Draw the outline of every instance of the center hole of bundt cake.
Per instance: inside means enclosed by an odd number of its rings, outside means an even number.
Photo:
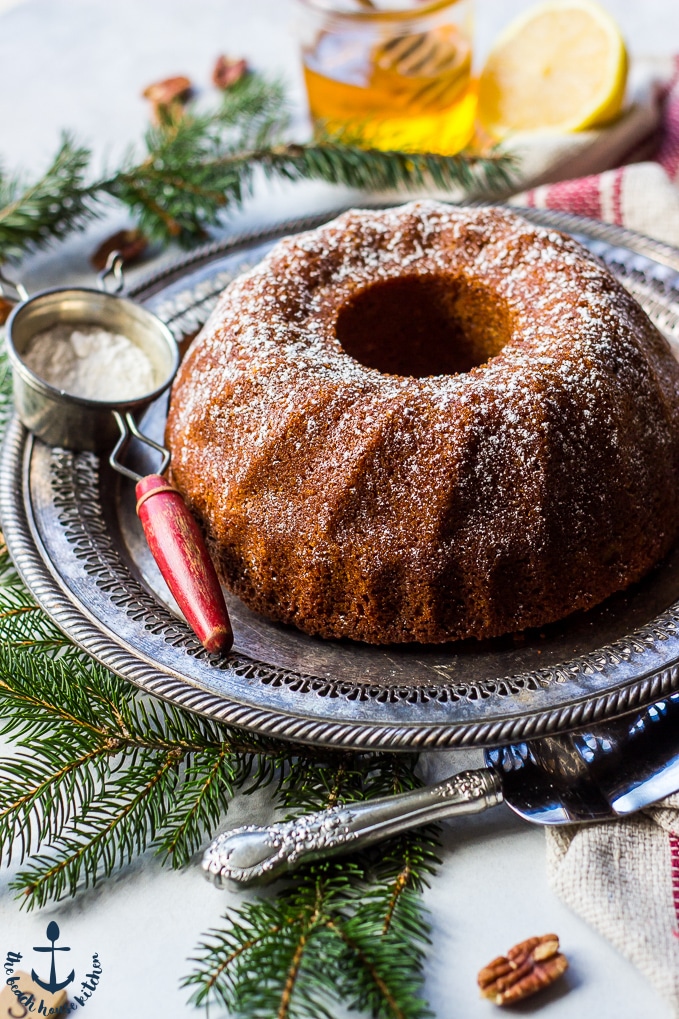
[[[336,336],[346,353],[365,366],[387,373],[403,376],[422,377],[466,372],[497,354],[508,341],[510,332],[508,312],[501,301],[484,287],[459,278],[442,276],[417,276],[413,275],[377,282],[359,292],[341,307],[336,323]]]

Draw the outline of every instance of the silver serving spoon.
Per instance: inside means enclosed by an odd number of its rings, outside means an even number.
[[[642,710],[588,729],[484,751],[487,767],[462,772],[434,785],[372,801],[352,803],[263,827],[248,825],[219,835],[205,852],[202,865],[206,877],[220,887],[229,882],[245,883],[266,881],[299,864],[334,853],[354,851],[405,830],[462,814],[477,813],[504,801],[514,812],[530,822],[552,825],[608,820],[626,816],[679,789],[679,694],[674,694]]]

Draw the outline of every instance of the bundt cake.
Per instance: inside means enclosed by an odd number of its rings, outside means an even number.
[[[517,214],[497,208],[459,208],[419,201],[389,211],[350,211],[322,228],[281,241],[257,268],[232,283],[186,357],[172,391],[166,436],[172,451],[172,478],[202,522],[223,580],[251,609],[319,636],[378,643],[487,638],[547,623],[592,606],[641,577],[669,550],[679,531],[679,369],[664,339],[611,273],[570,237],[531,225]]]

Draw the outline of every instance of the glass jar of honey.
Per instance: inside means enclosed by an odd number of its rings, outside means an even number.
[[[399,149],[450,154],[461,150],[473,136],[476,99],[471,77],[472,47],[472,0],[378,0],[298,0],[303,67],[311,114],[316,130],[360,138],[361,143],[385,149]]]

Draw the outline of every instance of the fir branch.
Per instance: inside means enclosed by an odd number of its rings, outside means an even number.
[[[347,949],[337,973],[337,1000],[358,1011],[368,1011],[372,1016],[417,1019],[431,1014],[421,996],[422,968],[425,950],[429,943],[429,928],[422,918],[421,903],[412,890],[404,891],[392,913],[392,921],[388,930],[384,929],[382,920],[391,895],[388,888],[379,885],[360,889],[354,913],[340,924],[333,921],[333,928]]]
[[[287,128],[289,120],[289,112],[283,84],[279,81],[267,79],[261,75],[251,73],[240,79],[223,92],[221,103],[216,109],[215,118],[222,127],[233,126],[239,128],[239,144],[251,147],[258,147],[274,140]]]
[[[0,645],[6,641],[11,641],[12,645],[18,648],[47,651],[70,650],[73,646],[35,603],[11,569],[6,550],[0,558],[0,584],[2,588],[2,596],[0,600]]]
[[[110,775],[103,776],[103,789],[98,789],[96,799],[82,805],[82,813],[69,820],[63,833],[51,838],[49,853],[42,855],[33,855],[30,866],[16,876],[10,886],[25,896],[31,906],[41,906],[51,899],[59,899],[95,884],[102,873],[109,874],[142,853],[152,844],[170,805],[177,780],[177,769],[183,753],[176,749],[163,753],[139,753],[135,755],[134,765],[112,779]]]
[[[147,849],[155,849],[177,866],[188,861],[195,848],[222,819],[232,793],[250,780],[282,782],[282,803],[298,811],[416,786],[415,759],[407,755],[327,754],[299,749],[227,728],[167,704],[148,699],[71,647],[69,654],[27,653],[12,641],[11,627],[0,655],[0,711],[3,731],[14,739],[19,753],[0,763],[0,842],[8,856],[13,846],[30,861],[11,882],[27,906],[37,906],[92,885]],[[227,915],[224,926],[202,943],[194,972],[185,981],[197,1002],[219,1001],[239,1016],[331,1017],[333,1003],[342,1000],[381,1017],[419,1019],[428,1014],[421,996],[422,964],[428,933],[417,892],[436,862],[433,836],[410,833],[357,858],[309,866],[285,882],[277,900],[257,902]],[[0,589],[0,614],[17,589],[10,574]]]
[[[315,180],[372,191],[417,190],[432,186],[445,191],[457,187],[465,191],[494,192],[510,186],[512,163],[507,156],[495,154],[485,156],[464,154],[446,156],[433,153],[395,152],[327,142],[302,144],[269,144],[253,148],[226,146],[226,152],[202,122],[187,115],[170,133],[157,132],[146,140],[152,152],[143,163],[120,174],[106,185],[108,192],[134,210],[143,231],[161,240],[176,239],[185,244],[203,239],[228,205],[240,205],[252,191],[255,173],[259,167],[268,178],[279,177],[290,181]],[[188,152],[195,154],[189,166]]]
[[[219,1003],[234,1017],[296,1019],[334,1015],[333,1004],[340,1003],[385,1019],[419,1019],[430,1014],[421,996],[422,966],[430,935],[417,895],[409,888],[392,911],[392,925],[385,932],[382,918],[390,903],[389,883],[370,884],[359,861],[330,861],[305,868],[286,882],[275,901],[263,900],[226,913],[222,928],[213,930],[198,947],[194,970],[183,983],[193,991],[191,1001],[195,1004]]]
[[[27,251],[42,247],[55,238],[63,238],[71,231],[81,229],[96,213],[94,202],[97,187],[86,183],[86,173],[91,155],[88,149],[75,143],[70,136],[64,134],[59,150],[44,175],[28,187],[21,177],[0,177],[0,262],[20,259]]]
[[[240,204],[249,190],[252,169],[232,161],[235,154],[252,148],[271,145],[282,134],[288,119],[282,85],[251,73],[224,92],[219,106],[207,113],[201,113],[191,106],[179,116],[149,129],[145,136],[146,155],[139,163],[130,155],[123,167],[100,185],[103,190],[130,208],[137,218],[141,229],[150,236],[160,240],[177,239],[186,244],[203,239],[229,203]]]
[[[278,759],[278,744],[255,736],[229,732],[217,724],[170,705],[145,698],[72,647],[61,647],[57,656],[44,650],[24,652],[24,634],[10,632],[0,652],[0,731],[15,741],[16,756],[0,761],[0,844],[8,861],[18,844],[21,859],[32,856],[32,866],[15,877],[13,886],[31,907],[95,883],[149,847],[171,858],[175,866],[183,865],[223,817],[234,788],[247,782],[259,754]],[[12,585],[0,587],[0,616],[17,602]],[[37,621],[49,642],[51,623],[36,609]]]
[[[282,139],[290,119],[281,83],[251,73],[225,91],[220,103],[205,113],[193,104],[165,116],[145,133],[143,155],[128,154],[121,166],[97,181],[85,181],[90,153],[66,136],[52,165],[39,181],[27,188],[17,179],[0,181],[0,261],[19,258],[26,251],[83,226],[88,219],[101,213],[96,201],[105,195],[126,206],[148,237],[164,242],[175,240],[186,246],[204,239],[232,207],[239,206],[252,191],[256,171],[285,180],[319,180],[370,191],[456,188],[468,193],[495,193],[510,186],[513,163],[507,155],[463,152],[449,157],[433,153],[384,151],[363,145],[356,130],[323,137],[307,144],[287,143]]]
[[[236,1017],[302,1019],[333,1015],[333,1005],[339,1001],[383,1019],[419,1019],[429,1014],[421,995],[422,968],[429,932],[418,894],[437,864],[435,830],[405,833],[374,850],[346,859],[305,866],[285,880],[275,902],[263,901],[226,912],[222,928],[213,930],[198,947],[193,971],[184,979],[195,1004],[219,1003]],[[417,787],[414,755],[335,754],[322,761],[310,761],[303,755],[291,762],[282,784],[282,803],[299,810],[317,810],[335,804]]]
[[[172,802],[163,826],[163,832],[158,841],[158,851],[172,859],[173,867],[185,866],[199,847],[206,833],[217,829],[220,824],[237,787],[242,787],[249,768],[243,768],[244,762],[231,753],[227,744],[223,743],[216,747],[204,750],[198,759],[194,758],[188,762],[179,788]]]
[[[483,188],[488,191],[495,191],[510,184],[511,161],[504,155],[479,155],[461,154],[449,156],[431,153],[389,151],[328,141],[308,144],[291,144],[240,154],[235,158],[241,163],[240,172],[244,174],[248,167],[260,166],[268,176],[278,175],[290,180],[314,179],[372,191],[421,189],[430,186],[445,190],[457,187],[467,191]]]

